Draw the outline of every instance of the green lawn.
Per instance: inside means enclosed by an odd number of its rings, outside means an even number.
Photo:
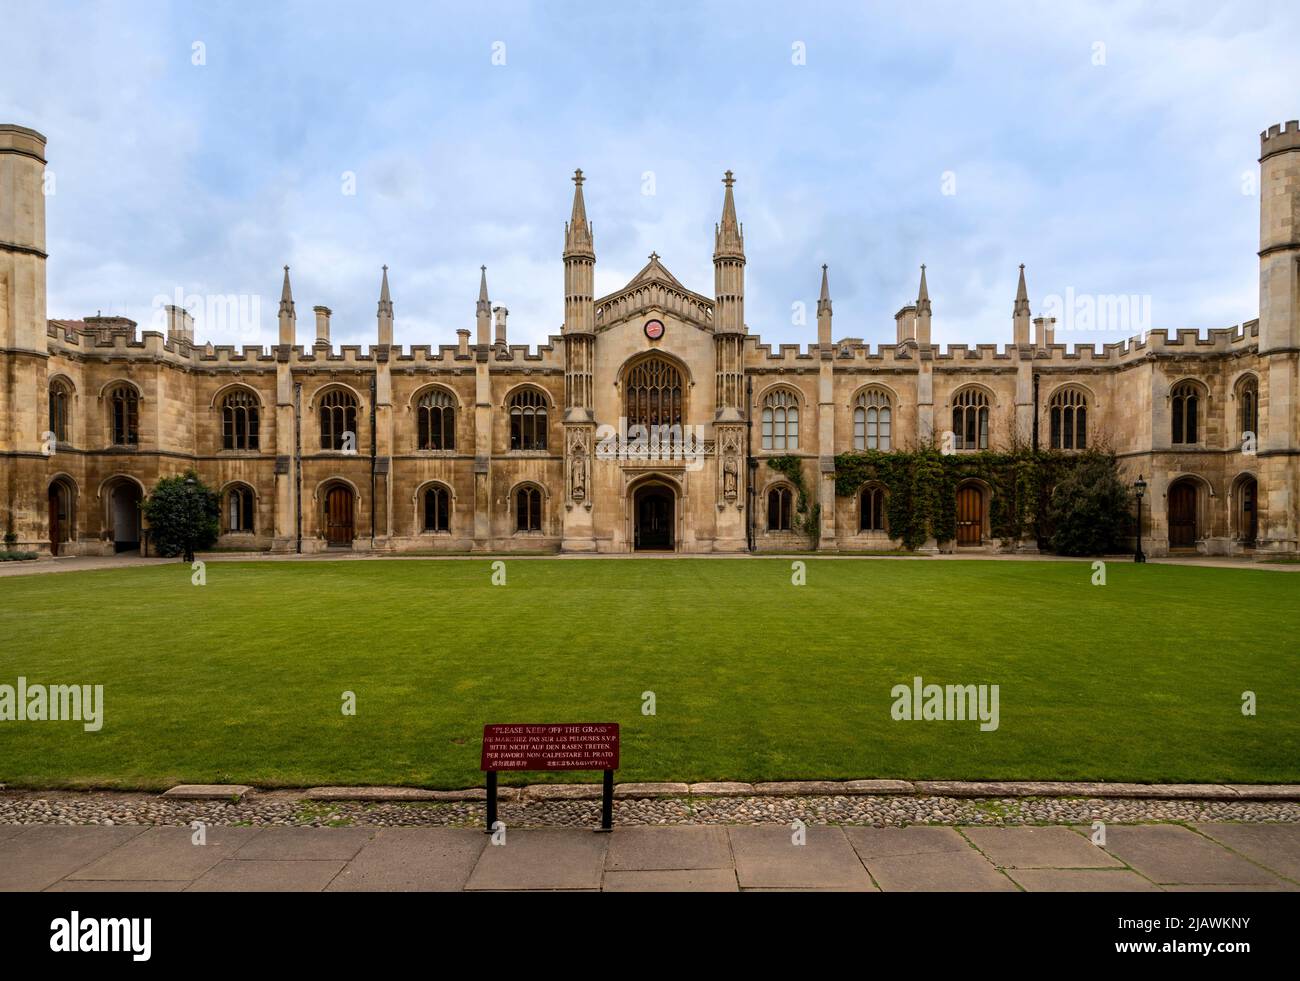
[[[105,724],[96,734],[75,723],[0,722],[0,781],[14,785],[160,788],[177,782],[244,782],[256,785],[402,784],[449,788],[477,785],[481,726],[486,722],[618,721],[623,727],[621,780],[748,780],[880,777],[1300,782],[1300,577],[1283,572],[1112,563],[1106,587],[1093,587],[1088,563],[808,559],[806,586],[792,586],[790,560],[507,560],[508,585],[491,586],[489,561],[208,562],[206,586],[191,586],[188,566],[176,565],[0,579],[0,682],[104,684]],[[975,722],[893,721],[891,688],[919,674],[926,682],[1000,685],[1000,728],[982,733]],[[1240,708],[1243,690],[1257,692],[1258,716],[1245,718]],[[357,694],[356,717],[340,713],[343,691]],[[655,692],[657,715],[642,715],[642,693]]]

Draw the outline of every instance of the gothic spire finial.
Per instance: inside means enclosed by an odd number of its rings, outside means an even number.
[[[918,302],[929,300],[926,276],[926,265],[922,264],[920,268],[921,272],[920,282],[918,296]]]
[[[721,221],[716,230],[715,256],[726,255],[743,257],[743,233],[737,218],[733,192],[735,180],[732,170],[727,170],[723,179],[725,191]]]

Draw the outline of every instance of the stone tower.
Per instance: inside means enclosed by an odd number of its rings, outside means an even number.
[[[594,551],[592,475],[594,444],[593,387],[595,348],[594,315],[594,245],[591,225],[587,218],[583,190],[584,176],[579,168],[573,178],[575,186],[570,219],[565,228],[565,242],[562,257],[564,266],[565,316],[563,327],[565,370],[565,406],[563,415],[565,466],[565,487],[563,497],[563,548],[567,551]]]
[[[734,176],[729,169],[723,179],[725,190],[721,220],[715,230],[715,309],[714,322],[715,372],[714,457],[718,514],[715,549],[720,551],[743,550],[746,546],[744,511],[748,474],[744,473],[745,413],[753,409],[745,406],[744,352],[745,340],[744,300],[745,260],[742,228],[737,218],[733,192]]]
[[[0,533],[15,535],[19,542],[44,538],[44,519],[39,505],[44,503],[44,441],[48,351],[47,344],[45,205],[45,136],[18,125],[4,124],[0,126],[0,349],[9,352],[8,382],[0,387],[0,452],[15,455],[0,482],[0,513],[8,517]]]
[[[1267,488],[1267,497],[1260,502],[1260,549],[1295,552],[1300,534],[1295,516],[1300,499],[1300,472],[1292,463],[1300,446],[1300,235],[1300,121],[1292,120],[1261,133],[1261,183],[1259,339],[1260,371],[1267,376],[1261,385],[1261,435],[1259,446],[1261,485]]]

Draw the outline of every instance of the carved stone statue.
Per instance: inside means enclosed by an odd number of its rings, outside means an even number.
[[[735,500],[738,492],[738,463],[735,454],[729,454],[724,460],[723,483],[724,498],[729,501]]]

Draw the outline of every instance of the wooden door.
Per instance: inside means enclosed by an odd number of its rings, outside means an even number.
[[[354,498],[351,490],[347,487],[335,486],[328,491],[326,499],[326,537],[329,545],[350,545],[354,537],[353,517],[354,507]]]
[[[49,543],[51,555],[55,556],[59,555],[59,546],[63,538],[62,515],[62,495],[57,484],[49,486],[48,495],[48,509]]]
[[[1171,487],[1168,493],[1169,544],[1171,548],[1194,548],[1197,537],[1196,516],[1196,489],[1190,482],[1180,482]]]
[[[651,490],[641,495],[638,503],[636,548],[649,550],[668,550],[673,548],[673,499],[667,491]]]
[[[980,545],[982,541],[983,519],[983,492],[979,487],[967,486],[960,489],[957,494],[957,545]]]
[[[1241,488],[1241,505],[1242,511],[1241,518],[1242,540],[1247,547],[1255,547],[1258,535],[1257,485],[1254,480],[1244,481]]]

